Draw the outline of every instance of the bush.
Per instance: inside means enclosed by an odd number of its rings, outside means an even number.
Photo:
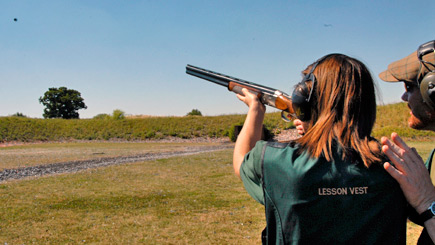
[[[235,142],[237,139],[238,134],[243,125],[237,124],[232,126],[231,126],[230,130],[228,132],[228,137],[230,138],[231,142]]]
[[[121,110],[117,109],[115,109],[112,114],[112,119],[116,120],[120,120],[125,119],[125,112]]]
[[[102,113],[103,114],[98,114],[92,118],[97,119],[103,120],[101,119],[110,119],[110,115]]]
[[[202,114],[199,110],[195,109],[194,109],[185,116],[202,116]]]
[[[18,112],[14,114],[13,113],[12,117],[28,117],[26,116],[22,113]]]

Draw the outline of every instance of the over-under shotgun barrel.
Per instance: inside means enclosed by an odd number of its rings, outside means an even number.
[[[245,88],[254,93],[258,96],[262,103],[273,107],[281,110],[288,113],[293,117],[294,113],[290,96],[282,91],[272,88],[258,84],[241,79],[233,77],[191,65],[186,65],[186,73],[190,75],[198,77],[214,83],[229,88],[227,89],[236,93],[243,94],[241,90]],[[284,119],[284,113],[283,116]]]

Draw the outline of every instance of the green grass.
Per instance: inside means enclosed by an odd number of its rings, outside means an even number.
[[[17,244],[74,244],[78,243],[121,244],[141,243],[146,244],[259,244],[261,231],[265,224],[263,207],[251,199],[245,191],[240,181],[234,176],[231,164],[231,149],[218,152],[114,166],[61,175],[7,182],[0,184],[0,243]],[[35,119],[11,117],[0,117],[0,142],[11,141],[33,142],[37,141],[88,140],[109,140],[118,139],[131,141],[168,138],[221,137],[229,136],[232,127],[243,123],[245,115],[228,115],[213,117],[172,117],[140,118],[119,120],[95,119],[68,120],[56,119]],[[174,151],[190,145],[186,144],[86,142],[88,143],[37,144],[0,148],[1,164],[0,169],[10,166],[20,167],[53,162],[90,159],[98,157],[139,154],[157,151]],[[410,130],[406,123],[409,113],[405,103],[378,107],[378,116],[373,135],[378,138],[390,135],[394,130],[406,139],[409,145],[415,147],[425,159],[433,147],[435,132]],[[276,133],[293,126],[282,121],[278,113],[267,113],[265,122],[266,128]],[[419,235],[420,228],[410,223],[408,233],[408,244],[414,244]]]
[[[410,140],[430,140],[433,142],[435,136],[435,132],[431,131],[419,130],[412,129],[408,127],[409,109],[406,103],[396,103],[398,104],[393,104],[381,106],[377,106],[377,118],[375,126],[373,131],[373,135],[377,138],[384,136],[389,136],[393,132],[398,133],[401,137],[406,138]]]
[[[241,183],[233,174],[231,163],[231,150],[218,152],[109,167],[72,174],[59,175],[34,179],[9,182],[0,186],[0,243],[17,244],[63,244],[67,243],[132,244],[138,243],[149,244],[251,244],[260,242],[260,232],[264,225],[263,208],[246,194]]]
[[[406,142],[409,146],[414,147],[418,150],[418,152],[422,157],[422,158],[426,160],[428,156],[435,147],[434,141],[406,141]]]
[[[114,244],[259,244],[261,231],[265,225],[263,206],[255,202],[245,191],[241,182],[233,173],[232,164],[232,149],[217,152],[113,166],[89,170],[73,174],[63,174],[31,179],[9,181],[0,185],[0,243],[17,244],[75,244],[79,243]],[[414,244],[419,235],[420,227],[408,224],[408,244]],[[425,152],[432,147],[431,142],[411,142],[410,145],[417,148],[419,152]],[[103,150],[104,146],[115,149],[111,144],[101,146],[97,143],[87,143],[87,148]],[[23,155],[32,150],[31,146],[17,147]],[[166,144],[164,151],[173,147],[179,150],[180,144]],[[112,143],[122,149],[129,143]],[[149,144],[151,150],[159,148],[157,144]],[[75,143],[71,146],[83,149],[85,144],[80,146]],[[138,146],[133,146],[129,149],[133,151],[139,150]],[[47,144],[49,149],[54,148],[56,144]],[[146,148],[148,144],[141,144],[139,147]],[[61,148],[68,145],[60,144]]]

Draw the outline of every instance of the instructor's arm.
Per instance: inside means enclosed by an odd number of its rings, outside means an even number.
[[[244,125],[240,133],[237,138],[235,145],[233,157],[233,164],[234,170],[236,174],[240,179],[240,167],[243,161],[244,157],[255,145],[261,138],[263,123],[265,112],[265,107],[259,100],[257,96],[251,93],[246,89],[241,90],[245,94],[243,95],[237,94],[237,97],[247,105],[248,105],[249,109]]]
[[[416,210],[420,214],[428,209],[431,203],[435,201],[435,189],[430,178],[429,173],[423,161],[414,148],[410,148],[406,144],[396,133],[392,133],[391,137],[392,141],[388,140],[386,137],[382,137],[381,141],[383,145],[382,151],[387,155],[394,165],[393,167],[389,162],[384,163],[384,167],[387,171],[399,184],[408,201]],[[424,224],[432,240],[435,241],[435,217],[426,221]]]

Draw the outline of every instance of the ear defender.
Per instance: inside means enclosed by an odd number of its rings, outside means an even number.
[[[322,57],[322,58],[315,62],[312,67],[309,73],[305,75],[301,82],[297,84],[291,96],[292,100],[292,106],[297,118],[303,121],[307,121],[311,119],[311,100],[312,94],[315,88],[317,83],[317,79],[313,73],[318,64],[326,57]],[[311,89],[308,88],[306,81],[312,81]]]
[[[292,106],[295,113],[296,117],[302,121],[308,121],[311,117],[311,104],[309,98],[308,100],[309,94],[309,92],[307,86],[305,82],[301,83],[299,83],[294,90],[292,94]]]
[[[435,72],[429,72],[429,73],[425,75],[420,84],[420,91],[424,101],[427,104],[433,109],[435,109]]]
[[[421,94],[424,101],[427,105],[433,109],[435,109],[435,70],[428,67],[428,65],[435,68],[435,64],[429,61],[425,61],[423,57],[428,54],[433,54],[435,51],[435,40],[433,40],[420,45],[417,51],[417,56],[422,65],[426,68],[429,72],[424,76],[419,85]]]

